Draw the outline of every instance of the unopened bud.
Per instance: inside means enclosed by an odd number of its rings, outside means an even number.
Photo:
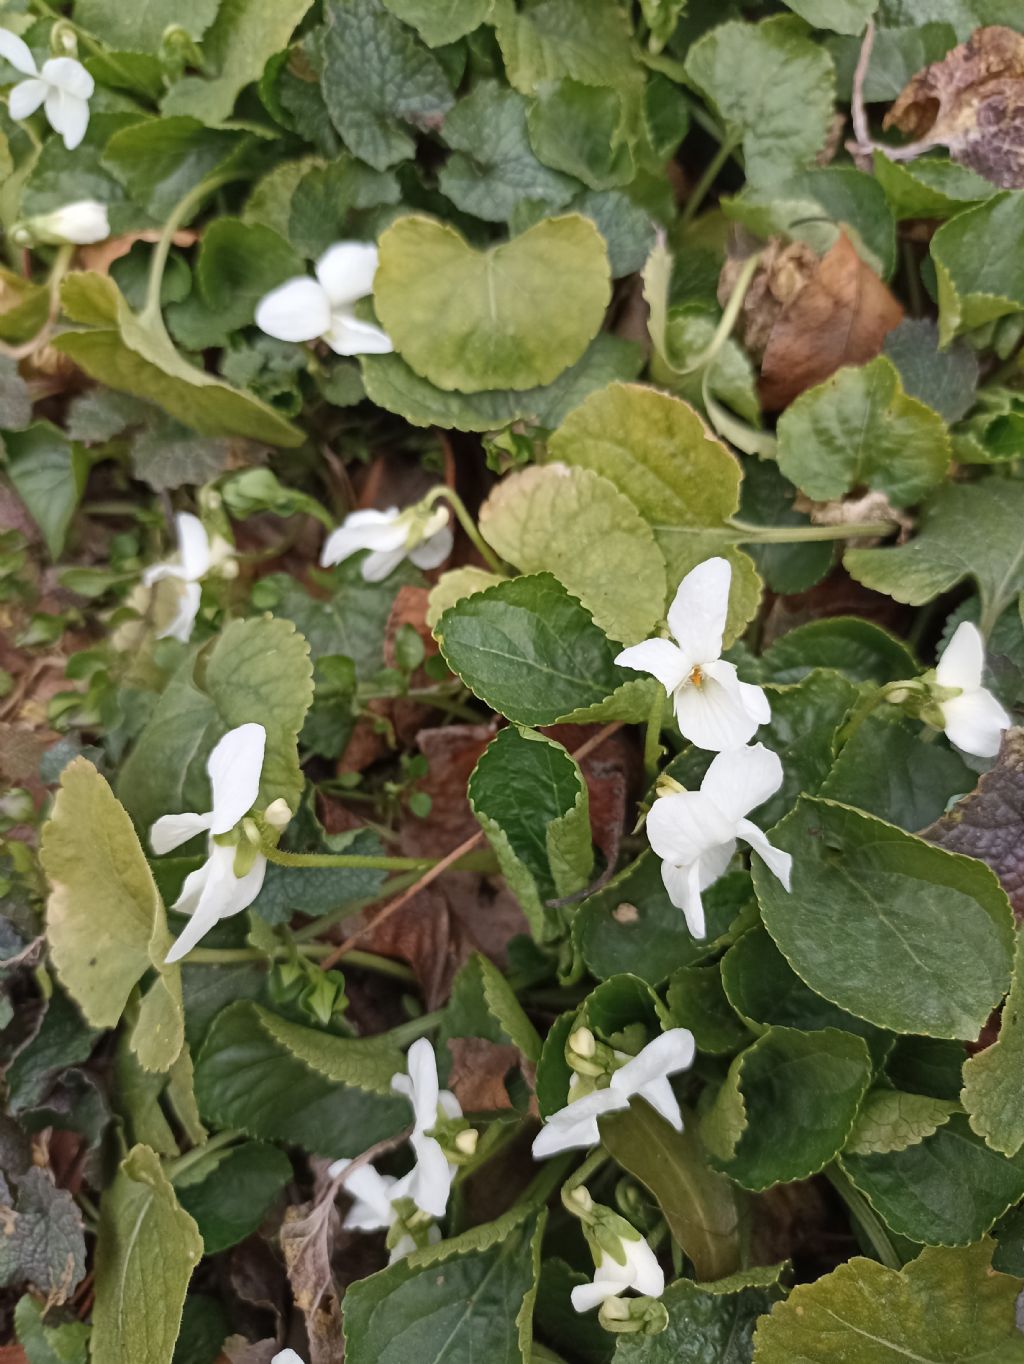
[[[264,818],[267,824],[279,831],[284,829],[292,818],[292,813],[288,804],[283,798],[277,798],[265,809]]]
[[[585,1059],[592,1059],[596,1052],[596,1040],[591,1030],[585,1026],[577,1029],[570,1035],[569,1042],[570,1048],[579,1056]]]
[[[657,779],[655,790],[655,794],[659,797],[672,794],[676,794],[685,792],[687,788],[675,779],[663,773]]]
[[[467,1128],[457,1135],[454,1142],[455,1148],[462,1154],[466,1156],[472,1156],[475,1152],[478,1144],[479,1134],[476,1128]]]
[[[584,1217],[590,1214],[594,1207],[593,1200],[586,1186],[582,1185],[563,1193],[563,1202],[568,1210],[578,1216]]]
[[[65,205],[47,214],[37,216],[15,225],[10,236],[18,246],[50,245],[87,245],[102,241],[111,236],[107,207],[97,200],[80,200]]]
[[[72,25],[67,20],[60,20],[53,25],[50,35],[51,49],[57,57],[76,57],[78,50],[77,36]]]

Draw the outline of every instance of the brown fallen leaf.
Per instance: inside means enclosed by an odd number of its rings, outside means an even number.
[[[160,240],[160,231],[153,230],[118,235],[97,243],[79,248],[78,258],[83,269],[107,274],[112,264],[129,253],[138,241],[154,244]],[[179,229],[173,236],[173,245],[184,248],[194,245],[200,236],[193,229]]]
[[[761,248],[761,259],[744,297],[740,317],[743,344],[752,358],[760,363],[775,325],[783,310],[803,288],[819,266],[819,257],[809,245],[799,241],[787,242],[780,238],[772,238]],[[737,243],[739,249],[730,252],[723,267],[718,284],[718,301],[725,307],[749,256],[756,247],[755,238],[740,232]]]
[[[760,395],[765,410],[778,412],[806,390],[826,380],[843,365],[863,365],[880,353],[887,334],[901,322],[904,310],[879,276],[862,260],[846,235],[842,233],[802,286],[780,312],[769,337],[762,360]]]
[[[287,1208],[280,1232],[280,1243],[296,1306],[303,1312],[309,1341],[310,1364],[333,1364],[342,1357],[344,1349],[341,1324],[340,1302],[335,1288],[331,1264],[332,1250],[342,1228],[332,1190],[318,1201]]]
[[[916,140],[910,145],[886,154],[906,161],[936,146],[947,146],[952,158],[1004,189],[1024,188],[1024,36],[1007,27],[995,25],[977,29],[967,41],[952,49],[945,57],[917,73],[899,95],[884,119],[884,128],[896,128]]]
[[[508,1072],[520,1064],[521,1058],[519,1050],[513,1045],[495,1043],[486,1039],[457,1037],[448,1039],[447,1045],[452,1054],[453,1064],[448,1083],[465,1112],[481,1112],[505,1110],[513,1107],[505,1082]]]

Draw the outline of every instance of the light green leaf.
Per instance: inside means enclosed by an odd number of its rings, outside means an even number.
[[[917,1144],[885,1154],[844,1154],[839,1161],[844,1171],[894,1232],[919,1243],[938,1245],[968,1245],[982,1236],[1005,1211],[1024,1196],[1024,1155],[1010,1159],[989,1149],[970,1128],[965,1117],[954,1113],[945,1124]]]
[[[196,269],[196,279],[205,302],[217,315],[219,325],[227,332],[252,323],[257,304],[262,296],[288,279],[305,273],[305,263],[285,239],[267,227],[224,217],[213,221],[203,233]]]
[[[529,112],[529,137],[536,154],[545,164],[582,182],[593,190],[603,190],[626,184],[633,179],[635,168],[629,146],[622,140],[623,104],[620,94],[612,88],[591,86],[566,78],[558,82],[543,86]]]
[[[90,1351],[91,1364],[122,1364],[129,1359],[144,1364],[171,1364],[188,1283],[204,1249],[195,1221],[181,1208],[154,1152],[147,1146],[137,1145],[128,1154],[102,1199],[95,1267],[95,1301]]]
[[[91,1329],[88,1323],[72,1321],[51,1325],[44,1321],[44,1308],[27,1292],[18,1302],[14,1310],[14,1325],[17,1338],[30,1364],[88,1364],[88,1341]]]
[[[537,940],[545,938],[545,900],[567,897],[585,887],[593,869],[588,790],[578,766],[562,746],[530,730],[508,727],[494,738],[478,762],[469,780],[468,801],[497,855],[501,869],[528,918]]]
[[[632,504],[611,482],[588,469],[569,467],[559,463],[513,473],[500,482],[480,509],[480,531],[500,556],[526,573],[549,571],[592,613],[595,624],[614,639],[628,645],[651,635],[661,616],[666,593],[665,564],[651,531]]]
[[[738,535],[725,524],[738,508],[741,471],[737,459],[711,435],[696,412],[679,399],[644,386],[615,383],[591,395],[569,415],[548,442],[551,458],[601,474],[629,498],[651,527],[668,564],[670,593],[687,572],[712,554],[722,554],[732,562],[734,572],[726,639],[734,639],[754,614],[760,601],[760,582],[750,557],[734,546]]]
[[[930,249],[938,281],[940,338],[944,346],[961,332],[1024,309],[1024,271],[1016,247],[1024,233],[1024,193],[1005,193],[959,214],[934,234]]]
[[[323,91],[332,122],[351,151],[379,171],[413,155],[415,143],[406,125],[422,128],[436,127],[455,101],[442,65],[420,40],[377,0],[331,0],[326,7],[327,24],[322,41],[324,75]]]
[[[1012,916],[1005,893],[989,869],[974,859],[945,853],[879,819],[831,801],[802,797],[796,808],[773,832],[772,842],[795,855],[791,894],[754,858],[754,883],[767,929],[798,974],[813,990],[859,1017],[891,1030],[937,1037],[974,1039],[1009,985],[1012,950]]]
[[[917,1259],[898,1272],[859,1255],[813,1283],[800,1285],[760,1323],[755,1335],[754,1364],[853,1364],[904,1364],[908,1361],[1017,1364],[1024,1359],[1024,1339],[1015,1326],[1015,1304],[1021,1281],[990,1270],[993,1242],[987,1239],[966,1250],[926,1248]]]
[[[1012,986],[1002,1011],[999,1034],[995,1042],[970,1057],[964,1065],[962,1101],[972,1128],[994,1149],[1008,1156],[1016,1156],[1024,1144],[1024,1115],[1020,1101],[1024,1066],[1024,1020],[1021,1015],[1024,998],[1024,947],[1018,930]]]
[[[693,1262],[698,1279],[717,1280],[739,1268],[741,1261],[741,1224],[743,1196],[726,1179],[711,1168],[697,1132],[696,1118],[686,1114],[683,1131],[677,1132],[642,1099],[634,1099],[628,1111],[606,1116],[601,1123],[602,1144],[620,1166],[646,1187],[658,1203],[674,1238]]]
[[[492,81],[481,81],[455,107],[444,120],[443,139],[455,153],[446,162],[438,178],[439,187],[458,208],[486,221],[506,222],[521,203],[528,202],[550,212],[565,206],[577,190],[576,183],[537,159],[527,133],[527,102],[521,95]]]
[[[871,1077],[871,1057],[864,1039],[829,1027],[807,1033],[783,1027],[772,1027],[732,1061],[725,1082],[702,1120],[701,1133],[714,1159],[729,1177],[748,1189],[759,1191],[778,1183],[808,1178],[830,1163],[846,1143]]]
[[[845,34],[860,34],[878,6],[879,0],[786,0],[787,6],[814,27]]]
[[[660,384],[676,392],[693,406],[700,408],[704,405],[705,393],[721,401],[746,420],[754,424],[760,424],[760,406],[757,396],[753,367],[741,346],[731,338],[727,338],[708,363],[701,362],[710,347],[721,316],[715,309],[697,304],[690,304],[669,311],[666,326],[665,345],[672,364],[667,364],[656,355],[652,364],[652,375]]]
[[[944,420],[923,403],[905,394],[895,364],[882,355],[863,367],[839,369],[831,378],[795,398],[778,422],[778,464],[783,473],[812,499],[822,501],[840,498],[855,487],[866,486],[884,492],[897,507],[917,503],[945,478],[952,449]]]
[[[777,182],[812,161],[824,146],[832,119],[835,94],[834,66],[826,49],[808,37],[802,25],[786,15],[753,24],[736,21],[717,25],[691,46],[685,62],[687,80],[716,107],[732,135],[742,140],[749,183],[763,185]]]
[[[51,343],[78,363],[91,377],[115,389],[152,401],[173,415],[186,415],[190,426],[204,435],[244,435],[256,440],[286,446],[301,444],[303,434],[265,403],[190,365],[174,347],[163,328],[145,324],[130,308],[111,279],[94,273],[69,275],[62,288],[63,305],[73,319],[91,324],[95,330],[63,332]]]
[[[74,15],[76,22],[115,50],[150,52],[157,50],[164,32],[171,25],[181,26],[193,39],[199,40],[216,16],[220,0],[139,0],[127,6],[118,0],[75,0]]]
[[[888,199],[891,209],[897,221],[922,218],[933,219],[947,219],[967,208],[993,198],[997,192],[994,185],[966,167],[939,156],[925,156],[910,162],[893,162],[881,152],[876,152],[874,158],[875,174]],[[891,94],[873,96],[884,99],[894,98],[905,82],[901,81]]]
[[[442,574],[429,593],[426,620],[428,627],[434,631],[443,613],[463,599],[497,584],[503,581],[497,574],[471,566],[465,566]]]
[[[492,0],[384,0],[386,7],[401,20],[416,29],[422,39],[431,47],[440,47],[453,42],[470,33],[486,20],[492,7]]]
[[[375,304],[379,318],[405,360],[420,374],[442,389],[470,392],[500,388],[527,389],[548,383],[580,358],[599,329],[610,297],[609,265],[603,239],[592,222],[575,214],[545,220],[511,240],[477,252],[454,228],[417,215],[398,219],[380,238],[380,262],[375,279]]]
[[[517,998],[512,986],[493,963],[481,953],[474,953],[458,973],[453,983],[449,1002],[436,1044],[439,1058],[445,1056],[447,1039],[457,1037],[475,1037],[501,1044],[510,1044],[518,1048],[524,1058],[535,1065],[541,1054],[541,1038]]]
[[[587,85],[613,87],[627,94],[639,94],[639,71],[632,54],[629,29],[623,10],[612,0],[545,0],[518,14],[513,0],[495,0],[493,20],[509,83],[524,94],[535,95],[544,84],[566,77]]]
[[[954,1102],[929,1096],[890,1089],[875,1089],[866,1097],[845,1149],[847,1155],[884,1154],[905,1149],[919,1143],[931,1135],[947,1122],[957,1106]]]
[[[572,718],[575,723],[601,718],[644,718],[649,711],[652,688],[614,663],[618,648],[594,624],[588,612],[547,572],[509,580],[459,601],[442,615],[434,631],[448,666],[487,704],[519,725],[548,725]]]
[[[171,87],[163,101],[162,110],[165,115],[187,114],[208,124],[216,124],[228,119],[243,88],[261,77],[268,60],[286,46],[294,30],[310,8],[313,0],[222,0],[215,20],[203,37],[202,50],[207,69],[216,73],[212,76],[186,76]]]
[[[187,113],[175,118],[149,119],[133,124],[114,133],[104,148],[103,163],[126,189],[134,201],[159,220],[166,218],[182,198],[205,179],[228,164],[245,157],[253,142],[238,131],[208,127],[198,118]]]
[[[139,827],[146,828],[163,813],[208,810],[210,797],[205,764],[213,745],[229,730],[249,721],[263,724],[268,736],[260,790],[261,804],[283,797],[295,812],[303,786],[295,744],[314,691],[308,644],[289,621],[262,618],[234,621],[198,656],[190,657],[173,676],[121,770],[118,791]]]
[[[920,519],[916,536],[904,545],[892,548],[847,550],[843,564],[859,583],[910,605],[921,605],[950,590],[967,576],[976,581],[982,601],[981,628],[987,632],[1024,587],[1024,547],[1019,530],[1024,520],[1024,484],[1002,479],[965,485],[956,483],[940,489],[930,501]]]
[[[669,1315],[668,1328],[654,1336],[639,1334],[618,1336],[612,1364],[749,1364],[756,1321],[784,1294],[781,1286],[770,1280],[771,1270],[745,1270],[718,1281],[698,1285],[683,1277],[670,1284],[661,1299]]]
[[[16,490],[41,531],[51,557],[57,559],[63,550],[68,528],[85,486],[89,460],[80,445],[69,443],[61,431],[48,421],[38,421],[21,431],[5,431],[3,441],[7,454],[7,471]]]

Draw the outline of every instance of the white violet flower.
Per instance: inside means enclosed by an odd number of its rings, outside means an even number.
[[[959,689],[959,694],[938,703],[944,723],[944,730],[951,742],[966,753],[983,758],[993,757],[998,753],[1002,732],[1010,726],[1011,718],[991,692],[982,685],[985,658],[983,638],[975,625],[964,620],[957,628],[938,662],[935,677],[940,688]]]
[[[364,580],[374,582],[384,580],[407,556],[417,568],[430,569],[439,566],[450,555],[454,540],[446,507],[437,504],[426,513],[416,506],[401,513],[396,506],[384,510],[361,510],[350,513],[339,528],[326,539],[321,556],[321,566],[333,566],[361,550],[370,550],[360,569]]]
[[[568,1104],[547,1118],[541,1131],[534,1140],[532,1151],[534,1159],[541,1160],[563,1151],[574,1149],[586,1149],[597,1145],[601,1139],[597,1120],[606,1114],[628,1108],[629,1096],[609,1088],[594,1091],[579,1098],[573,1098],[573,1091],[580,1086],[579,1076],[573,1075],[570,1080]]]
[[[790,887],[792,856],[773,847],[762,831],[745,816],[779,790],[784,776],[778,755],[760,744],[720,753],[712,760],[699,790],[658,795],[647,817],[647,836],[654,851],[662,860],[662,877],[671,902],[684,912],[690,933],[699,940],[707,934],[701,894],[724,873],[736,849],[738,838],[748,843],[788,891]]]
[[[371,294],[378,263],[378,253],[375,244],[342,241],[330,247],[316,264],[316,280],[302,275],[289,280],[263,297],[256,308],[256,324],[265,334],[283,341],[300,342],[322,339],[339,355],[381,354],[393,351],[392,341],[383,330],[356,317],[354,307],[357,301]]]
[[[53,57],[45,61],[40,69],[25,41],[7,29],[0,29],[0,56],[26,78],[15,85],[10,91],[8,105],[11,118],[19,121],[27,118],[42,105],[52,129],[62,136],[66,148],[71,151],[78,147],[84,138],[89,120],[88,101],[94,92],[95,84],[92,76],[78,60],[69,56]]]
[[[276,1354],[272,1357],[271,1364],[304,1364],[304,1362],[298,1354],[290,1348],[286,1348]]]
[[[363,1231],[390,1230],[400,1218],[400,1210],[396,1205],[403,1199],[411,1197],[410,1190],[415,1171],[411,1171],[400,1179],[379,1173],[373,1165],[368,1164],[355,1170],[344,1182],[344,1189],[354,1199],[341,1224],[346,1229]],[[417,1242],[411,1234],[406,1233],[399,1238],[390,1250],[389,1263],[393,1263],[409,1254],[417,1248]],[[343,1158],[331,1165],[328,1172],[331,1177],[341,1175],[352,1162]],[[427,1229],[427,1244],[436,1244],[441,1238],[440,1229],[434,1224]]]
[[[12,232],[13,239],[20,245],[53,244],[89,245],[102,241],[111,236],[107,207],[97,200],[79,200],[65,205],[49,213],[32,218],[16,226]]]
[[[178,551],[174,559],[153,565],[145,570],[142,577],[143,584],[148,587],[165,578],[178,579],[182,586],[176,615],[169,625],[159,633],[158,638],[173,637],[184,643],[190,639],[200,604],[202,579],[215,568],[222,567],[233,557],[232,547],[221,537],[216,535],[211,542],[201,521],[192,513],[179,513],[175,518],[178,543]]]
[[[235,868],[239,847],[219,842],[218,837],[231,831],[252,808],[258,797],[267,733],[261,724],[246,723],[226,733],[211,752],[207,763],[212,795],[212,809],[205,813],[181,813],[160,817],[150,829],[150,842],[154,852],[161,855],[179,847],[203,831],[209,834],[207,862],[187,877],[174,909],[192,918],[167,955],[167,963],[181,959],[220,920],[241,912],[253,902],[263,885],[267,859],[257,851],[242,875],[237,874]]]
[[[575,1286],[571,1293],[572,1306],[579,1313],[586,1312],[630,1289],[646,1296],[657,1298],[664,1292],[664,1274],[653,1251],[646,1240],[637,1233],[637,1240],[621,1237],[619,1243],[625,1263],[620,1263],[602,1247],[597,1250],[598,1262],[592,1283]]]
[[[727,613],[733,567],[722,557],[705,560],[682,579],[667,616],[672,639],[653,638],[621,651],[615,661],[620,665],[653,675],[664,686],[673,703],[676,719],[682,736],[699,747],[719,751],[744,745],[771,716],[770,706],[762,688],[739,680],[735,666],[720,658]]]
[[[442,1217],[446,1209],[452,1182],[457,1167],[449,1162],[439,1142],[429,1134],[438,1122],[439,1113],[450,1119],[462,1118],[461,1106],[453,1093],[440,1089],[433,1047],[424,1037],[412,1044],[407,1054],[407,1074],[399,1073],[392,1077],[392,1089],[409,1099],[413,1109],[414,1125],[410,1140],[416,1159],[416,1164],[407,1179],[403,1194],[411,1199],[418,1208],[434,1217]]]

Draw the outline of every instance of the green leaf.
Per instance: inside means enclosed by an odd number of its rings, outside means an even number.
[[[323,63],[323,91],[330,117],[350,151],[379,171],[413,155],[415,144],[405,125],[426,129],[437,126],[454,102],[450,84],[438,59],[377,0],[331,0],[326,7],[327,22],[322,41]]]
[[[879,0],[786,0],[787,6],[814,27],[846,34],[860,34],[878,6]]]
[[[263,402],[190,365],[174,347],[163,328],[147,324],[131,310],[111,279],[94,273],[67,276],[61,291],[65,309],[73,319],[92,324],[94,330],[62,332],[51,344],[67,354],[93,378],[117,390],[150,400],[173,415],[187,415],[190,427],[206,435],[240,435],[282,446],[300,445],[303,434]]]
[[[207,810],[210,801],[206,762],[212,747],[227,731],[249,721],[263,724],[268,735],[261,781],[261,803],[283,797],[295,812],[303,786],[295,744],[314,693],[308,644],[289,621],[261,618],[232,621],[215,641],[183,663],[169,683],[121,769],[117,790],[139,827],[146,828],[161,815],[174,812]]]
[[[431,47],[440,47],[453,42],[470,33],[488,18],[493,0],[434,0],[384,0],[386,7],[402,21],[416,29],[422,39]]]
[[[840,498],[855,487],[865,486],[883,491],[897,507],[918,502],[944,479],[952,450],[944,420],[923,403],[904,394],[896,366],[884,356],[879,356],[864,367],[839,369],[830,379],[800,395],[783,413],[778,424],[778,463],[783,473],[815,501]]]
[[[527,102],[521,95],[492,81],[481,81],[444,119],[443,138],[455,154],[448,159],[437,178],[440,189],[459,209],[490,222],[506,222],[524,201],[550,212],[565,206],[578,188],[574,181],[543,164],[534,153],[527,131]]]
[[[788,631],[773,642],[760,658],[754,681],[782,684],[797,682],[815,668],[828,668],[843,672],[851,681],[883,683],[915,676],[920,667],[913,655],[900,640],[872,622],[858,618],[840,616],[808,622]]]
[[[632,504],[608,480],[589,470],[557,464],[530,468],[506,477],[492,492],[480,510],[480,531],[500,556],[526,573],[550,572],[590,611],[596,624],[612,638],[626,644],[650,637],[661,617],[666,591],[664,562],[650,530]]]
[[[16,1192],[11,1192],[5,1179],[0,1181],[0,1213],[5,1231],[0,1240],[0,1286],[7,1288],[31,1285],[53,1302],[62,1302],[72,1295],[85,1274],[86,1251],[81,1214],[69,1191],[56,1186],[50,1172],[31,1164],[28,1169],[10,1176]]]
[[[751,544],[747,550],[769,589],[784,595],[808,590],[822,580],[833,566],[836,546],[827,542],[795,542]],[[749,459],[745,461],[739,514],[746,524],[773,526],[807,526],[812,523],[805,513],[796,509],[799,493],[779,471],[777,463],[769,459]]]
[[[683,401],[645,386],[614,383],[592,395],[572,411],[548,442],[551,458],[601,474],[631,500],[652,529],[668,564],[670,592],[687,572],[712,554],[722,554],[730,560],[734,571],[726,642],[735,637],[756,612],[760,597],[760,581],[750,558],[732,543],[740,537],[725,525],[738,509],[741,469],[735,457],[709,434],[699,415]]]
[[[750,1040],[748,1028],[736,1013],[724,991],[720,962],[709,965],[682,967],[673,972],[669,980],[666,1001],[675,1025],[688,1028],[693,1034],[699,1051],[714,1055],[728,1055],[738,1050]]]
[[[156,50],[167,27],[172,25],[181,26],[194,39],[199,40],[215,18],[220,0],[148,0],[144,3],[125,5],[116,0],[75,0],[74,15],[76,22],[115,50],[148,52]]]
[[[217,313],[220,325],[226,330],[235,330],[252,322],[257,304],[262,296],[287,280],[305,272],[304,261],[286,240],[270,229],[258,224],[248,224],[232,218],[217,218],[203,233],[196,269],[197,282],[207,305]]]
[[[840,673],[832,670],[816,669],[795,684],[781,686],[768,684],[767,690],[772,712],[770,721],[762,730],[760,739],[781,757],[783,764],[783,783],[779,790],[752,815],[758,825],[771,826],[791,809],[801,793],[812,794],[819,790],[834,765],[839,728],[858,699],[858,689]]]
[[[211,1164],[204,1163],[185,1172],[175,1185],[181,1206],[195,1219],[207,1255],[215,1254],[236,1244],[257,1229],[293,1172],[289,1159],[272,1145],[256,1142],[247,1142],[242,1145],[215,1153]]]
[[[523,13],[517,13],[513,0],[495,0],[492,19],[510,85],[527,95],[537,94],[546,83],[567,77],[590,86],[609,86],[629,95],[639,96],[639,73],[632,54],[629,27],[624,14],[614,0],[542,0]]]
[[[26,1293],[18,1302],[14,1310],[14,1322],[17,1338],[30,1364],[88,1364],[88,1341],[91,1329],[87,1322],[69,1321],[54,1325],[44,1324],[43,1306]]]
[[[979,365],[975,352],[962,340],[941,351],[937,324],[925,318],[905,318],[885,339],[884,352],[897,368],[906,393],[926,404],[948,422],[959,421],[974,406],[979,375]]]
[[[615,89],[591,86],[567,78],[543,87],[529,112],[529,137],[536,155],[546,164],[582,182],[593,190],[603,190],[626,184],[633,179],[635,169],[628,145],[621,140],[624,110],[621,97]]]
[[[635,1099],[627,1111],[608,1115],[601,1122],[602,1143],[617,1163],[644,1186],[657,1201],[674,1238],[693,1262],[698,1279],[717,1280],[739,1268],[741,1261],[741,1239],[742,1195],[709,1166],[693,1117],[684,1117],[684,1129],[678,1133],[642,1099]]]
[[[84,490],[88,469],[88,459],[80,445],[69,443],[60,430],[48,421],[38,421],[21,431],[6,430],[3,439],[7,454],[7,469],[12,483],[42,533],[51,557],[55,559],[61,554],[72,517]]]
[[[894,1031],[973,1040],[1009,985],[1012,948],[1012,916],[1004,894],[992,872],[975,860],[945,853],[877,818],[827,800],[804,797],[773,833],[772,842],[795,855],[791,894],[754,858],[754,882],[765,925],[793,968],[812,989],[857,1016]]]
[[[539,726],[572,719],[644,718],[649,710],[651,689],[614,663],[618,648],[594,624],[587,610],[548,572],[504,581],[463,599],[443,613],[434,631],[447,664],[477,696],[516,724]]]
[[[1024,588],[1024,549],[1019,532],[1024,516],[1024,484],[1001,479],[967,485],[955,484],[941,488],[930,501],[920,519],[917,535],[906,545],[882,549],[847,550],[843,564],[859,583],[910,605],[921,605],[950,590],[968,576],[978,585],[982,604],[982,628],[985,632]]]
[[[757,24],[733,22],[717,25],[691,46],[685,61],[686,78],[718,111],[732,136],[742,140],[747,175],[751,184],[771,184],[813,161],[824,145],[831,125],[835,95],[834,69],[827,50],[807,36],[801,23],[782,15]]]
[[[545,938],[545,900],[568,897],[586,886],[593,868],[588,792],[578,765],[560,745],[531,730],[509,727],[498,733],[479,760],[471,776],[467,795],[472,809],[496,853],[502,871],[527,916],[537,940]]]
[[[919,1243],[945,1245],[967,1245],[979,1239],[1006,1210],[1024,1196],[1024,1156],[1009,1159],[989,1149],[970,1129],[966,1118],[956,1113],[934,1133],[912,1146],[885,1154],[842,1155],[841,1167],[892,1230]]]
[[[465,394],[441,390],[414,372],[397,354],[361,357],[361,364],[368,397],[377,405],[398,414],[413,425],[470,431],[498,430],[518,420],[549,428],[557,426],[568,413],[592,392],[615,380],[635,379],[643,363],[639,348],[633,343],[601,331],[590,344],[579,361],[562,372],[551,384],[521,391],[503,390]]]
[[[275,925],[288,923],[296,911],[315,919],[353,901],[372,899],[386,879],[386,872],[374,868],[328,867],[284,867],[271,864],[267,867],[263,886],[251,908],[265,922]],[[371,856],[384,855],[379,841],[370,830],[358,830],[353,833],[326,836],[325,841],[332,851]]]
[[[257,1139],[293,1143],[324,1157],[353,1157],[375,1142],[396,1135],[409,1121],[408,1103],[390,1093],[390,1076],[404,1069],[404,1058],[384,1039],[342,1039],[291,1023],[250,1002],[240,1000],[224,1009],[212,1023],[195,1060],[195,1094],[205,1121],[219,1128],[236,1128]]]
[[[448,1037],[478,1037],[497,1043],[510,1043],[518,1048],[526,1060],[535,1064],[541,1055],[541,1039],[520,1004],[510,984],[491,961],[480,953],[473,953],[456,977],[437,1044],[438,1056],[444,1056]]]
[[[203,37],[202,52],[206,69],[217,73],[212,76],[186,76],[175,83],[164,97],[162,108],[164,115],[187,114],[207,124],[218,124],[229,118],[238,96],[245,86],[260,78],[269,59],[285,47],[294,30],[310,8],[313,0],[274,0],[270,6],[263,0],[231,0],[220,5],[216,18]]]
[[[683,1277],[669,1285],[661,1299],[669,1317],[667,1329],[654,1336],[618,1335],[613,1364],[749,1364],[754,1330],[758,1318],[769,1311],[783,1293],[777,1284],[766,1282],[766,1271],[747,1270],[720,1281],[698,1285]]]
[[[884,1154],[905,1149],[923,1141],[948,1121],[957,1106],[952,1101],[889,1089],[875,1089],[866,1097],[845,1150],[846,1155]]]
[[[231,456],[230,442],[222,439],[202,438],[166,414],[156,409],[150,409],[152,415],[146,427],[136,432],[131,441],[132,470],[135,477],[146,482],[157,491],[189,484],[200,485],[210,481],[223,471]]]
[[[893,213],[898,221],[921,218],[938,219],[949,218],[967,208],[991,199],[996,193],[996,187],[968,168],[939,156],[927,156],[905,163],[891,161],[881,152],[876,152],[874,158],[875,175],[886,194]],[[890,99],[897,95],[906,81],[902,81],[890,94],[878,95],[873,98]]]
[[[167,217],[182,198],[204,180],[244,153],[248,140],[239,132],[207,127],[199,118],[184,114],[175,118],[149,119],[121,129],[110,138],[103,152],[103,163],[126,189],[134,201],[159,220]]]
[[[994,1149],[1008,1156],[1016,1156],[1024,1144],[1024,1116],[1021,1111],[1020,1097],[1022,1076],[1024,1072],[1024,1019],[1020,1016],[1024,999],[1024,951],[1018,931],[1012,986],[1002,1012],[998,1039],[987,1048],[971,1056],[964,1065],[962,1101],[972,1128]]]
[[[988,1361],[1011,1364],[1024,1360],[1024,1341],[1015,1325],[1015,1303],[1021,1282],[990,1270],[993,1242],[987,1239],[965,1250],[927,1248],[900,1272],[858,1256],[813,1283],[800,1285],[760,1323],[755,1335],[754,1364],[852,1364],[902,1364],[906,1361]]]
[[[7,356],[0,356],[0,430],[7,432],[22,430],[30,424],[32,416],[32,401],[28,387],[20,375],[17,362]]]
[[[655,354],[651,375],[663,386],[672,390],[698,409],[703,409],[711,399],[717,399],[756,427],[760,424],[760,410],[753,368],[749,359],[737,341],[727,337],[708,363],[704,358],[709,352],[721,315],[716,309],[698,303],[670,309],[667,318],[665,344],[668,360]]]
[[[940,339],[946,346],[958,333],[1024,309],[1024,273],[1014,248],[1024,231],[1024,193],[1005,193],[959,214],[939,229],[932,238],[930,249],[938,281]]]
[[[809,1032],[783,1027],[773,1027],[733,1060],[724,1083],[702,1121],[701,1133],[716,1163],[731,1179],[757,1192],[778,1183],[808,1178],[830,1163],[846,1143],[871,1077],[871,1057],[864,1040],[831,1027]]]
[[[382,324],[411,368],[439,387],[473,393],[496,388],[528,389],[547,384],[580,359],[600,327],[611,294],[607,251],[595,224],[576,214],[545,220],[511,240],[478,252],[452,227],[421,216],[399,218],[380,238],[380,262],[375,279],[375,305]]]

